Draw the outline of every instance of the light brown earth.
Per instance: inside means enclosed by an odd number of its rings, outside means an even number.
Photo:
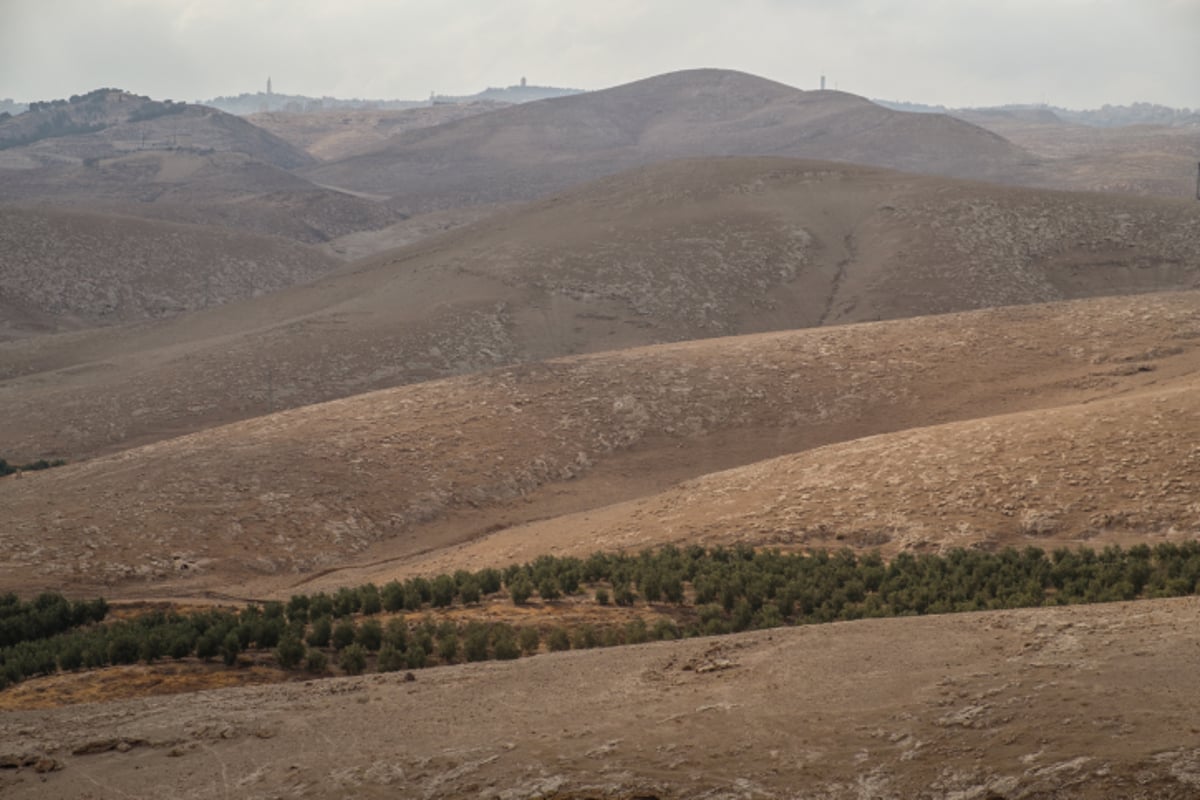
[[[857,96],[834,91],[808,92],[733,70],[701,69],[675,72],[600,91],[533,102],[406,133],[365,153],[303,169],[300,173],[317,182],[390,196],[408,213],[484,203],[530,200],[578,183],[658,161],[697,156],[780,156],[841,161],[959,177],[983,178],[1007,176],[1037,159],[994,133],[944,115],[891,111]]]
[[[221,226],[294,239],[307,244],[320,243],[357,231],[383,228],[404,216],[377,200],[318,186],[287,171],[238,152],[211,152],[182,147],[120,154],[85,165],[68,164],[21,170],[0,170],[0,204],[41,205],[120,214],[176,222]]]
[[[116,215],[41,208],[0,207],[0,339],[28,333],[75,329],[169,316],[262,294],[304,282],[334,270],[336,259],[289,240],[208,226],[184,225]]]
[[[361,262],[318,282],[158,324],[0,346],[0,396],[8,413],[0,421],[0,437],[14,458],[80,457],[270,412],[396,385],[551,357],[704,337],[923,315],[1002,305],[1195,287],[1200,273],[1200,205],[1181,201],[1012,189],[842,165],[774,159],[713,159],[669,163],[608,179]]]
[[[1186,126],[1142,125],[1096,127],[1066,123],[1050,114],[965,112],[955,112],[957,116],[994,132],[1042,159],[1042,163],[1023,180],[1031,185],[1089,191],[1118,192],[1190,199],[1196,198],[1196,167],[1200,160],[1200,129]]]
[[[1011,189],[841,165],[762,159],[711,159],[648,167],[501,213],[402,250],[367,259],[312,285],[175,319],[0,344],[0,455],[12,461],[69,455],[77,464],[0,480],[0,587],[27,595],[48,588],[127,601],[229,602],[565,554],[683,542],[918,550],[1178,541],[1200,537],[1200,297],[1197,286],[1200,221],[1196,203]],[[857,622],[420,671],[411,682],[398,675],[193,691],[281,678],[265,663],[229,672],[193,662],[36,679],[0,694],[0,797],[581,797],[1024,798],[1200,798],[1195,669],[1200,601],[1188,600]],[[945,117],[894,114],[842,93],[805,93],[733,72],[675,74],[584,97],[505,110],[402,134],[370,154],[321,167],[318,186],[243,154],[180,149],[128,153],[100,136],[2,152],[0,197],[271,231],[350,258],[463,222],[461,208],[398,221],[398,211],[520,198],[672,153],[796,152],[1007,180],[1180,196],[1177,172],[1195,142],[1159,130],[1097,134],[1028,120],[992,125],[1019,145]],[[353,136],[275,118],[313,148],[350,148],[387,132],[367,117]],[[566,604],[489,604],[480,613],[572,615]],[[446,181],[436,168],[479,158]]]
[[[675,344],[555,361],[399,388],[262,417],[0,483],[8,522],[0,534],[0,583],[25,591],[50,587],[123,593],[225,591],[258,576],[260,589],[284,595],[306,575],[357,561],[401,570],[418,555],[476,539],[484,533],[642,497],[709,473],[798,452],[794,460],[709,479],[714,484],[689,484],[631,510],[610,532],[570,517],[536,526],[531,546],[511,550],[503,543],[487,550],[489,561],[519,560],[535,550],[647,546],[694,532],[748,537],[760,544],[823,542],[936,546],[1007,539],[1023,523],[1041,544],[1079,538],[1096,529],[1160,534],[1171,526],[1195,534],[1190,446],[1198,421],[1189,408],[1200,351],[1200,305],[1194,292],[1085,301]],[[719,499],[758,481],[756,469],[774,475],[748,495],[743,528]],[[671,508],[695,504],[699,511],[688,525],[671,518]],[[1042,421],[989,416],[1054,408]],[[363,574],[347,571],[328,580],[355,584]],[[937,429],[911,430],[960,420],[981,420]],[[976,515],[968,536],[956,523]],[[1003,495],[983,502],[992,485]],[[822,474],[847,476],[830,484]]]
[[[247,121],[302,149],[312,156],[323,161],[344,158],[385,145],[391,138],[407,131],[433,126],[502,108],[508,104],[494,101],[474,101],[398,110],[360,109],[340,109],[304,112],[267,112],[247,115]]]
[[[6,798],[180,797],[199,798],[471,797],[476,798],[796,798],[861,800],[922,798],[1191,800],[1200,792],[1200,704],[1193,683],[1200,647],[1200,600],[1176,600],[852,622],[424,670],[406,682],[402,673],[224,690],[36,711],[12,711],[0,716],[0,764],[29,764],[0,770],[0,790]]]
[[[290,169],[311,164],[316,160],[301,149],[239,117],[208,107],[180,103],[172,105],[172,112],[156,116],[144,112],[162,106],[149,98],[117,90],[96,93],[90,98],[21,114],[0,122],[0,175],[10,178],[7,170],[81,163],[86,159],[108,158],[139,151],[191,150],[209,152],[236,152],[281,169]],[[97,128],[89,132],[46,137],[41,129],[46,124],[61,126],[63,118],[71,125]],[[37,136],[43,136],[28,144],[19,143]],[[149,119],[137,119],[138,114],[145,114]]]

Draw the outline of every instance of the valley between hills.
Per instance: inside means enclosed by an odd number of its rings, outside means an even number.
[[[894,111],[844,92],[804,91],[732,70],[686,70],[600,91],[517,104],[476,101],[411,109],[233,114],[104,89],[0,121],[0,660],[0,793],[7,797],[901,798],[1192,798],[1200,791],[1194,672],[1200,537],[1200,204],[1187,195],[1198,146],[1195,131],[1162,126],[1094,129],[1048,116],[979,111],[955,116]]]

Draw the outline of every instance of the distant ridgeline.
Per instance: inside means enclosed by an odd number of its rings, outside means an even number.
[[[1009,114],[1028,116],[1031,112],[1053,120],[1096,127],[1111,127],[1138,125],[1200,126],[1200,109],[1175,108],[1149,103],[1139,102],[1128,105],[1105,105],[1098,109],[1076,110],[1041,104],[1014,104],[991,107],[950,108],[942,105],[930,105],[914,102],[873,99],[874,103],[895,110],[919,113],[941,113],[953,115],[962,112],[990,113],[1002,115]]]
[[[245,93],[235,96],[223,96],[196,102],[230,113],[240,115],[278,111],[293,113],[307,113],[340,109],[361,109],[400,110],[442,103],[465,103],[483,101],[501,102],[514,104],[581,93],[576,89],[521,84],[502,88],[492,86],[474,95],[456,96],[432,94],[429,100],[394,100],[322,97],[314,97],[267,92]]]
[[[235,96],[222,96],[196,102],[237,116],[266,112],[311,113],[325,110],[358,109],[401,110],[429,105],[425,101],[363,99],[358,98],[346,99],[330,97],[315,97],[261,92],[245,93]]]
[[[461,96],[433,95],[430,100],[435,103],[454,103],[478,101],[490,101],[511,103],[516,104],[582,93],[582,90],[556,87],[526,85],[523,81],[522,84],[502,88],[490,87],[474,95]]]
[[[97,132],[118,123],[142,121],[185,111],[189,104],[170,100],[156,101],[144,96],[134,95],[115,88],[100,88],[82,95],[74,95],[67,99],[36,101],[29,104],[27,112],[16,116],[0,114],[0,149],[27,145],[44,139]]]

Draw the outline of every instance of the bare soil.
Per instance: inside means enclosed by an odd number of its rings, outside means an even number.
[[[129,796],[226,797],[738,798],[1097,798],[1191,799],[1200,791],[1195,660],[1200,650],[1200,600],[1178,600],[854,622],[421,670],[411,682],[399,673],[4,713],[0,722],[0,788],[6,798]]]
[[[180,580],[170,591],[223,591],[257,576],[286,597],[289,586],[317,571],[378,562],[399,570],[406,560],[532,521],[534,549],[646,545],[702,533],[745,536],[760,543],[857,542],[872,532],[887,534],[873,544],[1002,541],[1017,527],[1075,539],[1093,528],[1194,531],[1188,444],[1197,420],[1189,410],[1200,339],[1200,312],[1191,292],[1077,302],[676,344],[562,360],[373,393],[251,420],[1,482],[8,524],[0,534],[3,583],[28,591],[48,587],[130,592]],[[609,537],[591,539],[578,533],[601,530],[562,516],[653,494],[706,474],[799,452],[792,460],[678,489],[661,502],[631,509]],[[1129,400],[1048,413],[1045,420],[987,419],[997,414],[1062,407],[1128,396]],[[489,560],[529,557],[530,549],[498,547]],[[693,523],[677,522],[672,507],[697,505]],[[980,422],[914,430],[959,419]],[[728,513],[719,506],[722,494],[735,498]],[[840,449],[802,452],[841,441]],[[958,526],[977,515],[968,532]]]
[[[670,341],[923,315],[1014,304],[1195,287],[1200,276],[1200,205],[1178,201],[1009,189],[823,163],[768,159],[683,161],[641,170],[499,215],[400,250],[368,259],[311,284],[154,325],[0,347],[0,390],[7,408],[0,435],[13,457],[84,457],[228,422],[368,391],[521,362]]]

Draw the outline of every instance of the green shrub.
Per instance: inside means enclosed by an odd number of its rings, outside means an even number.
[[[312,649],[308,651],[305,661],[305,666],[308,671],[315,674],[322,674],[326,672],[328,663],[328,659],[324,651],[317,649]]]
[[[293,669],[304,660],[307,650],[304,643],[297,638],[290,636],[285,636],[279,643],[275,651],[276,659],[281,667],[288,670]]]
[[[549,650],[553,652],[569,650],[571,646],[570,636],[566,630],[561,627],[554,627],[549,633],[547,639],[547,643]]]
[[[537,652],[540,646],[540,635],[536,627],[528,626],[520,629],[518,636],[518,641],[520,648],[525,654],[530,655]]]
[[[231,666],[235,665],[242,650],[241,642],[236,631],[230,631],[221,642],[220,651],[224,662],[227,666]]]
[[[457,657],[459,649],[459,637],[456,630],[451,630],[441,634],[437,640],[437,655],[440,660],[446,664],[453,664]]]
[[[537,587],[539,596],[545,601],[552,601],[561,597],[561,591],[557,579],[551,575],[547,575],[538,582]]]
[[[359,675],[365,670],[367,658],[367,654],[365,649],[360,645],[355,643],[347,645],[340,653],[339,658],[339,665],[348,675]]]
[[[356,638],[356,629],[352,619],[341,619],[334,628],[332,633],[331,642],[334,649],[339,651],[353,643]]]
[[[517,605],[523,605],[528,601],[533,592],[534,588],[529,578],[522,573],[514,580],[508,584],[508,590],[513,603]]]
[[[356,640],[363,648],[369,652],[375,652],[379,650],[382,644],[383,636],[383,627],[378,619],[371,618],[364,620],[358,629]]]
[[[384,643],[379,651],[378,658],[378,672],[394,672],[404,668],[407,664],[403,653],[390,644]]]
[[[306,640],[308,645],[314,647],[323,647],[328,646],[332,636],[332,622],[330,616],[322,616],[314,620]]]
[[[427,655],[425,649],[419,644],[409,648],[406,654],[406,664],[409,669],[416,669],[425,668],[427,661]]]
[[[511,627],[505,624],[499,624],[494,627],[492,646],[495,658],[499,660],[510,660],[518,658],[520,654],[520,650],[515,632]]]
[[[590,649],[598,646],[599,642],[598,634],[593,626],[585,623],[580,625],[575,628],[572,644],[574,649]]]
[[[407,647],[409,630],[407,623],[403,617],[396,617],[388,621],[385,631],[383,641],[384,645],[389,645],[402,653]]]

